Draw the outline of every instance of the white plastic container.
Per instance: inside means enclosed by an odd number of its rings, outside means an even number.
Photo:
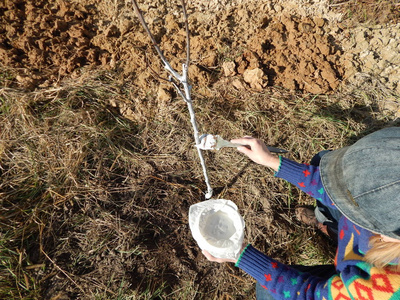
[[[244,230],[245,226],[244,221],[238,211],[237,207],[232,201],[223,199],[212,199],[192,205],[189,210],[189,225],[194,238],[202,250],[206,250],[215,257],[220,258],[226,258],[237,259],[240,254],[244,237]]]

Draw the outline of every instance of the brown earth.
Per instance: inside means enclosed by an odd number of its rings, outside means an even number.
[[[131,158],[129,170],[119,169],[117,158],[91,154],[92,168],[82,170],[106,185],[85,186],[92,194],[84,200],[78,191],[70,201],[55,196],[55,211],[43,233],[41,244],[52,260],[43,257],[36,241],[27,250],[30,261],[37,265],[46,262],[46,269],[34,268],[30,270],[40,283],[43,299],[117,299],[120,290],[156,291],[167,282],[165,289],[172,299],[178,299],[179,291],[190,285],[197,288],[186,298],[207,299],[231,299],[229,295],[237,295],[236,299],[250,299],[254,294],[252,281],[237,270],[227,265],[215,266],[206,261],[190,235],[187,223],[187,209],[195,200],[203,199],[201,171],[187,172],[197,157],[182,148],[189,149],[192,139],[184,103],[172,100],[177,96],[170,86],[157,78],[167,76],[134,14],[131,4],[123,1],[87,0],[76,1],[48,0],[15,0],[0,2],[0,64],[2,68],[1,81],[7,87],[18,88],[21,93],[61,87],[71,79],[84,85],[88,72],[101,70],[119,78],[117,89],[129,83],[129,98],[116,94],[107,100],[107,109],[114,108],[142,131],[139,138],[137,132],[122,132],[123,140],[119,142],[135,153],[139,149],[141,154]],[[399,46],[400,36],[399,13],[392,12],[391,18],[379,20],[379,24],[361,24],[342,19],[342,9],[334,9],[325,1],[275,1],[261,4],[257,1],[222,1],[192,1],[189,5],[189,25],[191,33],[191,57],[190,76],[196,96],[202,105],[215,106],[228,121],[243,119],[242,133],[252,133],[252,122],[259,120],[257,113],[267,111],[272,125],[262,125],[263,131],[276,133],[270,143],[289,141],[285,146],[302,159],[294,144],[273,127],[297,104],[294,96],[284,103],[275,100],[277,91],[268,94],[269,101],[256,95],[271,85],[290,93],[299,92],[311,103],[315,101],[314,94],[333,94],[346,85],[386,89],[389,100],[383,105],[400,114],[397,95],[400,91]],[[231,176],[216,175],[221,196],[234,185],[227,193],[230,199],[241,199],[242,189],[247,188],[246,202],[239,205],[251,223],[247,224],[253,241],[270,254],[293,263],[298,262],[287,252],[273,249],[259,232],[264,231],[277,240],[294,240],[299,226],[285,214],[291,210],[291,200],[280,192],[288,187],[279,188],[255,167],[241,178],[248,166],[241,160],[222,153],[211,154],[209,160],[210,170],[216,172],[218,164],[212,164],[213,158],[233,159]],[[185,33],[179,8],[173,1],[146,1],[141,7],[150,26],[172,66],[179,70],[185,58]],[[160,124],[158,134],[181,142],[164,153],[165,149],[155,147],[151,124]],[[84,115],[86,135],[91,136],[90,123],[98,108],[83,101],[73,105]],[[73,91],[89,99],[99,97],[103,86]],[[314,116],[306,105],[301,114],[295,115],[301,124],[313,121]],[[247,92],[246,97],[255,97],[256,102],[247,103],[245,98],[233,101],[228,91]],[[107,143],[108,135],[94,137],[92,143]],[[32,108],[45,110],[48,103],[33,102]],[[326,128],[320,128],[317,137],[325,141]],[[297,205],[307,202],[293,189],[290,194],[300,198]],[[200,125],[209,121],[198,109]],[[75,129],[60,127],[76,139]],[[223,121],[213,120],[215,128],[223,128]],[[321,99],[321,109],[317,115],[323,115],[326,103]],[[76,153],[91,152],[86,145]],[[321,236],[313,236],[317,243],[325,241]],[[216,94],[220,96],[206,101],[201,100]],[[282,231],[283,224],[295,229]],[[68,139],[60,141],[71,147]],[[255,182],[248,188],[250,177]],[[327,246],[321,252],[333,250]],[[79,154],[71,160],[80,160]],[[66,120],[50,120],[56,123]]]
[[[393,89],[398,89],[398,26],[389,24],[380,27],[380,32],[374,31],[367,33],[358,29],[343,29],[336,20],[328,20],[315,9],[313,15],[305,16],[294,14],[293,5],[270,4],[261,6],[250,1],[222,8],[217,7],[201,12],[194,8],[190,8],[191,52],[191,79],[199,87],[209,86],[221,79],[221,70],[225,70],[225,76],[236,76],[244,85],[234,80],[236,86],[248,86],[258,91],[267,86],[281,86],[288,89],[312,93],[331,93],[344,81],[359,73],[380,75],[384,84]],[[88,0],[79,2],[18,0],[2,2],[1,6],[0,39],[0,62],[6,67],[18,68],[14,80],[10,83],[33,89],[58,84],[66,75],[78,77],[81,67],[103,67],[118,71],[125,80],[131,80],[144,90],[151,89],[152,73],[161,74],[160,66],[147,37],[138,23],[130,6],[118,2],[108,7]],[[171,60],[172,65],[179,69],[184,55],[185,34],[179,14],[173,13],[165,3],[163,9],[155,5],[144,6],[146,17],[164,51]],[[368,49],[370,44],[391,54],[382,55],[375,49]],[[223,60],[230,60],[230,66]],[[390,31],[384,32],[387,25]],[[150,66],[153,72],[148,71]]]

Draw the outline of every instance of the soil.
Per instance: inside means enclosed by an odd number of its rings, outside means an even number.
[[[307,94],[332,94],[349,85],[388,89],[392,95],[400,94],[400,14],[391,15],[391,20],[383,19],[376,24],[354,24],[326,1],[293,1],[275,0],[270,2],[215,0],[190,2],[188,8],[191,37],[191,63],[189,75],[198,96],[209,96],[211,88],[225,87],[257,93],[270,86]],[[42,282],[44,299],[85,299],[82,291],[107,290],[107,279],[116,278],[122,286],[127,277],[131,288],[156,289],[145,284],[150,277],[154,284],[168,281],[172,293],[187,282],[195,282],[202,293],[216,286],[219,273],[204,258],[189,235],[187,223],[187,198],[193,198],[192,191],[184,188],[184,182],[177,180],[174,174],[164,178],[154,177],[153,171],[164,166],[148,161],[137,167],[137,177],[146,178],[137,185],[139,189],[101,205],[103,209],[81,208],[95,225],[89,231],[74,216],[75,208],[65,206],[61,213],[83,228],[66,237],[67,227],[60,221],[52,220],[52,227],[60,229],[54,233],[64,238],[63,247],[54,245],[53,262],[45,271],[36,273]],[[60,86],[70,78],[79,79],[82,73],[89,71],[106,70],[118,75],[122,84],[128,82],[136,87],[138,102],[151,92],[160,105],[167,105],[167,101],[176,96],[172,88],[159,80],[156,76],[167,77],[145,33],[135,15],[131,4],[123,1],[89,0],[70,1],[56,0],[15,0],[0,2],[0,63],[4,71],[12,74],[2,82],[7,86],[29,91]],[[179,7],[174,1],[159,0],[141,3],[145,18],[171,65],[179,71],[185,59],[185,46],[186,36]],[[110,105],[119,109],[124,116],[136,122],[146,123],[146,116],[137,114],[134,107],[120,99],[110,99]],[[157,192],[158,201],[168,196],[163,194],[162,184],[169,187],[178,198],[175,206],[166,208],[155,202],[152,195]],[[112,249],[101,245],[102,240],[107,234],[114,235],[124,242]],[[223,270],[234,283],[242,274],[227,265]],[[236,292],[244,300],[253,295],[251,281],[246,291]],[[80,253],[93,253],[92,260],[70,260],[81,257]],[[64,274],[73,274],[81,278],[77,286]],[[163,163],[175,166],[180,159],[174,156]],[[400,103],[394,102],[390,108],[400,114]],[[118,216],[109,223],[102,222],[112,213]],[[145,231],[149,223],[160,231]],[[118,287],[112,287],[112,293],[117,298]],[[254,198],[262,193],[255,187]],[[93,250],[94,241],[99,241],[99,247]],[[201,199],[201,191],[195,198]],[[155,191],[155,182],[160,190]]]
[[[352,27],[340,22],[341,14],[330,11],[327,1],[321,1],[311,4],[304,0],[304,5],[277,1],[262,5],[251,1],[218,1],[205,4],[196,1],[189,6],[191,39],[191,79],[198,86],[210,86],[225,76],[234,76],[233,86],[261,90],[266,86],[279,86],[292,90],[298,90],[309,93],[332,93],[343,82],[357,83],[360,79],[359,74],[378,76],[380,81],[390,89],[399,92],[398,82],[400,77],[399,60],[400,25],[394,22],[369,26]],[[116,2],[112,5],[89,0],[72,2],[61,1],[19,0],[2,2],[0,16],[0,62],[6,66],[20,69],[15,78],[18,84],[31,89],[55,85],[65,76],[78,76],[82,67],[115,69],[127,80],[133,81],[143,90],[151,89],[152,75],[163,73],[147,37],[137,20],[130,5]],[[173,3],[162,2],[158,4],[142,4],[146,18],[158,41],[174,67],[179,68],[185,53],[185,34],[180,14]],[[149,66],[155,72],[148,72]]]

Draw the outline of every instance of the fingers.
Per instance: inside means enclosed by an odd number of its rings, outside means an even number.
[[[203,255],[210,261],[215,262],[216,262],[220,263],[224,261],[220,261],[222,260],[213,256],[206,250],[202,250]]]
[[[217,258],[213,256],[206,250],[202,250],[203,255],[210,261],[220,263],[228,262],[232,262],[234,263],[237,261],[233,259],[221,258]]]
[[[245,136],[245,137],[237,139],[234,139],[230,141],[233,143],[241,144],[245,145],[250,146],[251,150],[252,149],[256,147],[262,147],[264,144],[264,142],[260,140],[249,136]]]
[[[231,140],[232,143],[242,144],[246,146],[241,146],[237,148],[239,151],[243,153],[248,155],[253,152],[257,152],[261,151],[269,153],[268,152],[267,148],[264,143],[264,142],[258,139],[246,136],[246,137]]]
[[[216,258],[214,257],[206,250],[202,250],[203,255],[209,260],[212,261]]]
[[[248,156],[249,156],[252,151],[252,148],[251,150],[250,145],[245,145],[247,146],[241,146],[237,147],[237,149],[238,151],[243,153]]]
[[[236,143],[244,145],[237,148],[240,152],[246,155],[252,160],[257,163],[272,168],[276,171],[279,169],[279,158],[271,154],[264,142],[258,139],[246,136],[246,137],[231,140],[232,143]]]
[[[237,147],[237,150],[247,155],[249,155],[254,147],[254,143],[256,142],[256,139],[249,136],[245,136],[245,137],[231,140],[232,143],[241,144],[245,146],[241,146]]]
[[[252,144],[256,141],[258,140],[250,136],[244,136],[246,137],[236,139],[232,139],[231,142],[234,143],[242,144],[251,146],[251,144]]]

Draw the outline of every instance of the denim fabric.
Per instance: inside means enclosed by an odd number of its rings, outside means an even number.
[[[337,235],[338,229],[338,224],[339,220],[342,215],[338,210],[330,208],[324,205],[317,201],[317,205],[316,209],[324,216],[323,220],[318,220],[326,225]],[[311,274],[322,278],[327,279],[337,274],[336,270],[334,265],[326,265],[308,266],[297,265],[293,266],[290,266],[302,272],[307,272]],[[256,300],[276,300],[269,291],[264,288],[257,282],[256,285]],[[320,162],[322,157],[331,150],[325,150],[316,154],[312,159],[310,163],[311,165],[318,166]]]
[[[338,224],[339,220],[342,215],[342,213],[338,210],[337,209],[333,209],[322,204],[318,201],[317,202],[317,206],[315,209],[315,214],[317,218],[318,221],[323,224],[328,226],[332,233],[337,236],[338,234]],[[318,167],[323,156],[331,151],[332,150],[324,150],[319,152],[311,159],[310,164]]]
[[[322,156],[323,156],[332,150],[324,150],[319,152],[311,159],[310,164],[310,165],[317,166],[321,165],[320,164],[320,160],[321,162]]]
[[[339,210],[335,209],[333,209],[322,204],[318,201],[317,202],[317,206],[315,209],[315,214],[319,222],[325,225],[327,225],[336,236],[338,235],[338,226],[339,220],[342,216],[342,214]]]
[[[339,220],[342,215],[338,210],[330,208],[324,205],[317,201],[317,205],[316,209],[324,216],[322,221],[322,219],[318,220],[323,223],[329,227],[336,235],[338,231],[338,224]],[[337,274],[334,265],[328,265],[306,266],[296,265],[294,266],[290,266],[302,272],[307,272],[311,274],[322,278],[327,279]],[[267,289],[264,289],[257,281],[256,286],[256,296],[257,300],[276,300]],[[322,157],[326,154],[330,152],[330,150],[325,150],[316,154],[311,160],[310,164],[315,166],[319,166]]]
[[[326,192],[337,208],[351,221],[357,225],[370,231],[395,238],[400,240],[400,127],[392,127],[380,130],[366,136],[350,146],[326,153],[322,158],[320,164],[321,179]]]

